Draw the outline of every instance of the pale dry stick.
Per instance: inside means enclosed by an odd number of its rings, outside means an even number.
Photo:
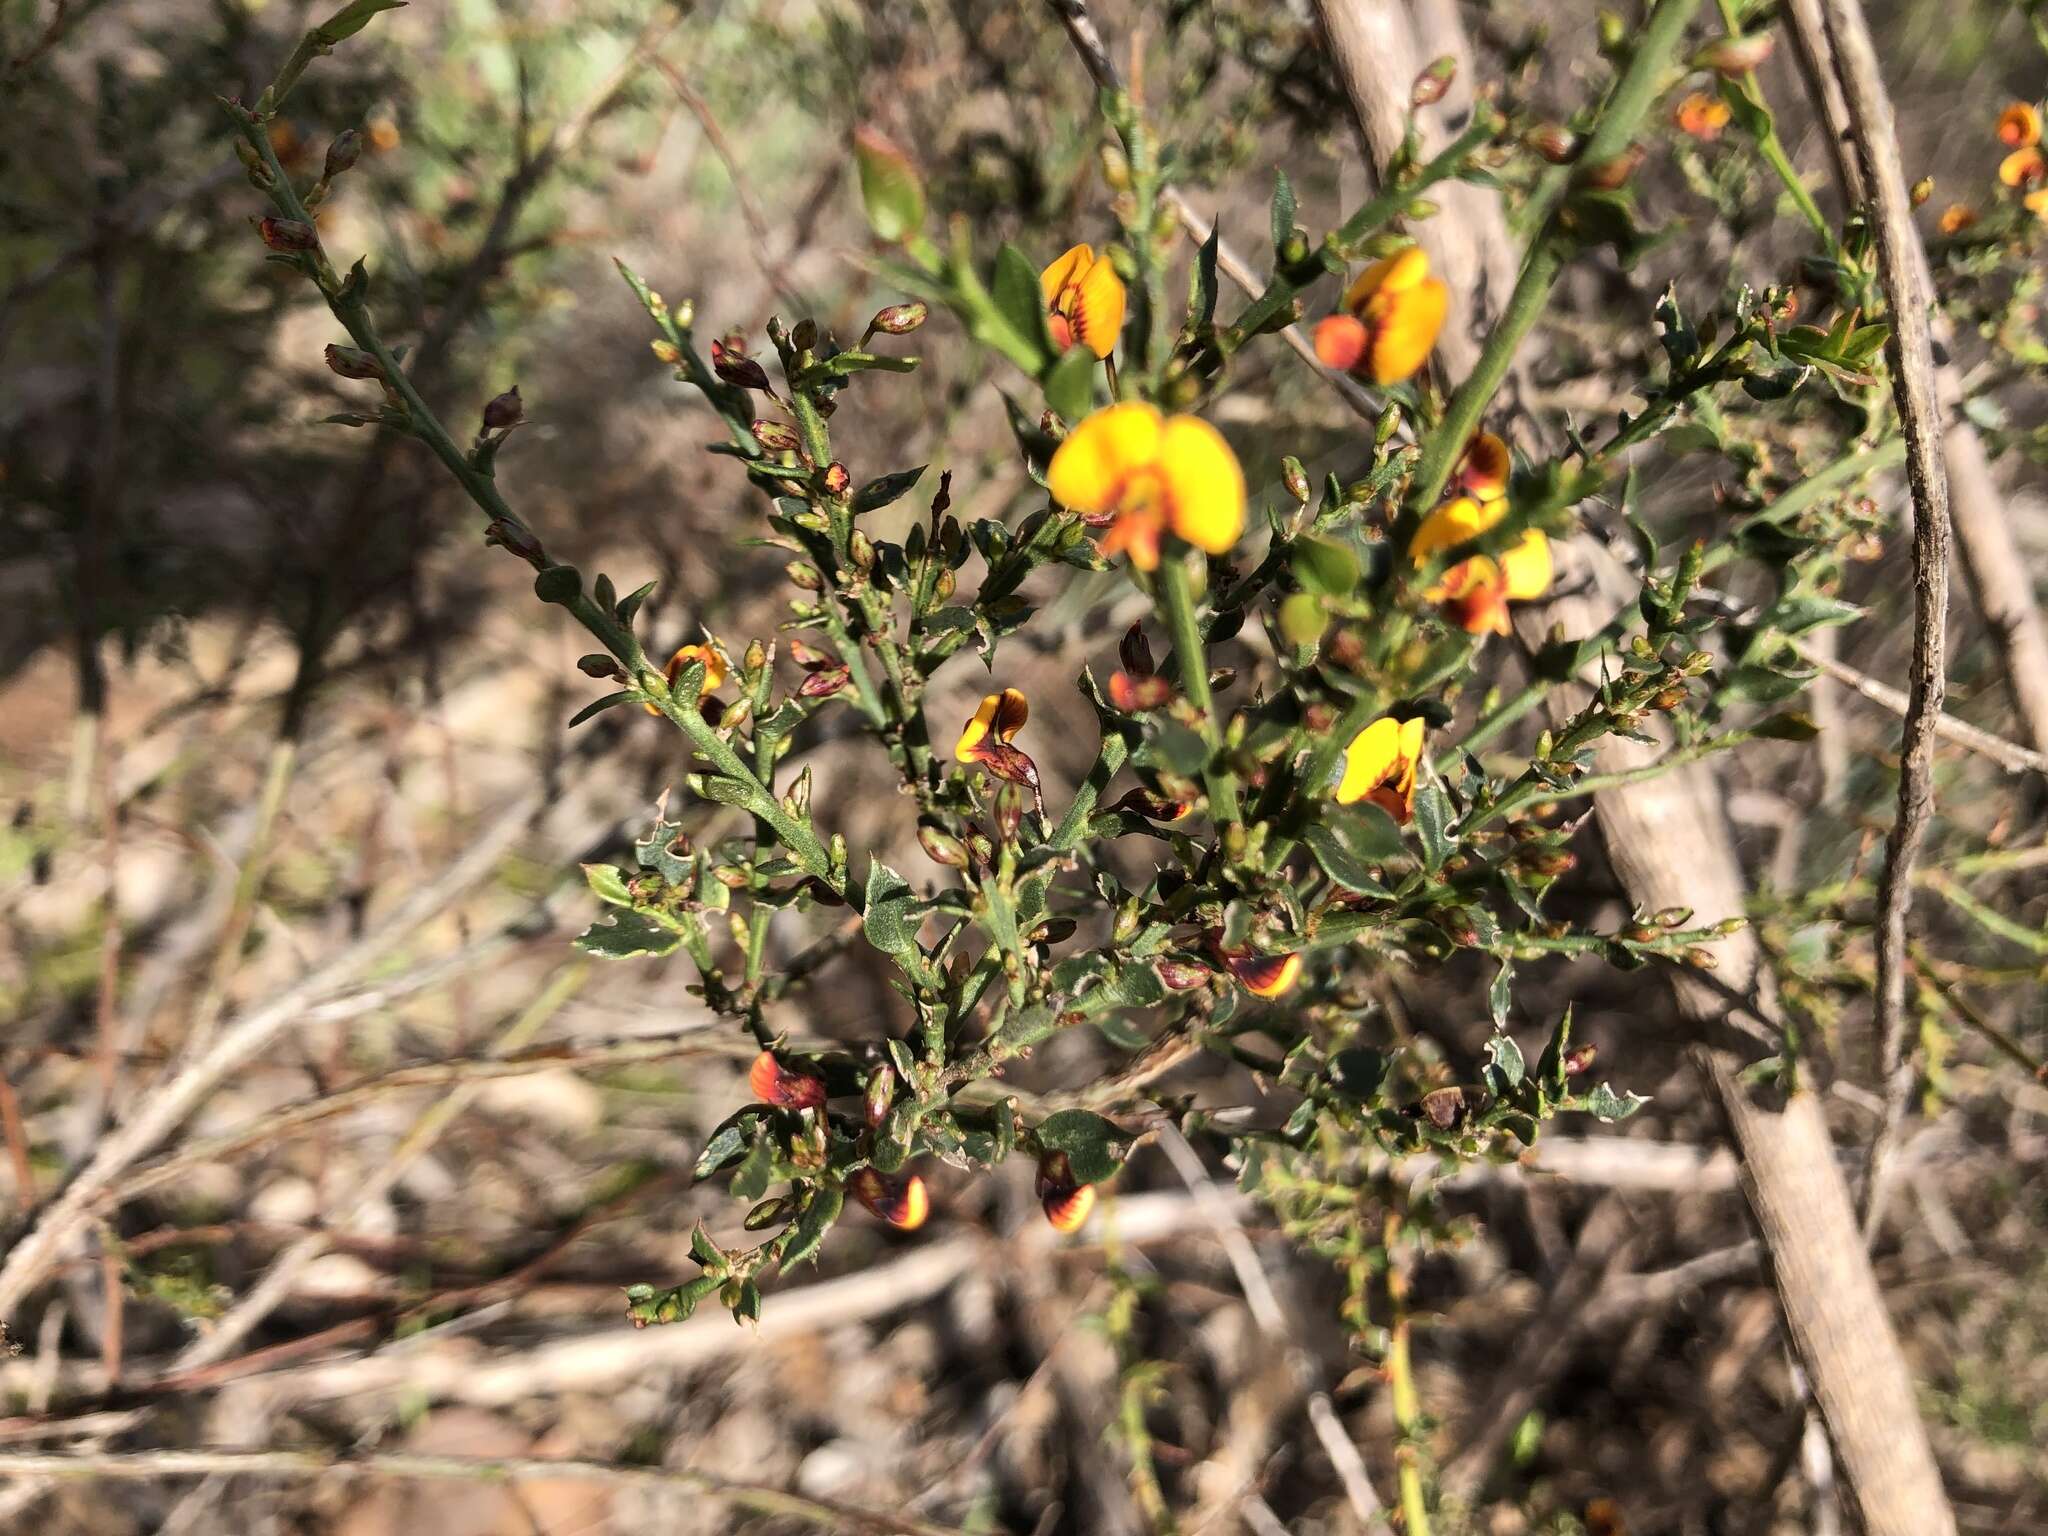
[[[2010,773],[2048,773],[2048,754],[2020,745],[1944,712],[1934,718],[1934,732],[1960,747],[1987,758]],[[1842,663],[1811,645],[1801,644],[1796,647],[1805,660],[1871,703],[1903,717],[1910,709],[1909,695]]]
[[[376,1171],[350,1184],[348,1201],[337,1219],[305,1234],[273,1259],[255,1285],[171,1363],[170,1374],[195,1370],[227,1357],[288,1295],[307,1266],[329,1249],[334,1231],[347,1230],[385,1198],[410,1167],[470,1105],[482,1088],[479,1081],[458,1078],[441,1098],[429,1106]],[[589,961],[581,956],[560,970],[535,999],[498,1035],[488,1054],[506,1056],[522,1049],[587,980]]]
[[[1906,924],[1912,901],[1912,871],[1933,812],[1932,766],[1937,724],[1944,702],[1950,532],[1948,484],[1942,452],[1932,337],[1926,312],[1933,299],[1912,222],[1911,201],[1896,139],[1895,120],[1859,0],[1827,0],[1823,18],[1871,200],[1881,277],[1891,321],[1890,354],[1894,401],[1906,443],[1913,512],[1914,629],[1908,705],[1903,726],[1897,810],[1887,841],[1878,897],[1876,1009],[1886,1115],[1872,1148],[1863,1191],[1863,1221],[1867,1239],[1881,1220],[1887,1165],[1911,1097],[1913,1074],[1908,1044]]]
[[[90,1160],[74,1174],[59,1194],[36,1214],[31,1226],[0,1261],[0,1320],[12,1314],[56,1258],[57,1251],[111,1183],[170,1134],[231,1074],[257,1055],[312,1008],[348,987],[388,952],[415,936],[419,928],[460,892],[487,877],[544,803],[540,791],[529,791],[503,810],[456,862],[435,879],[415,889],[376,929],[270,1000],[237,1017],[202,1054],[167,1071],[159,1085],[140,1095],[135,1115],[102,1138]]]
[[[1971,597],[1999,653],[2003,678],[2023,735],[2037,749],[2048,753],[2048,629],[2035,596],[2033,570],[2017,540],[1979,432],[1962,410],[1967,397],[1964,377],[1952,357],[1955,332],[1938,304],[1928,314],[1938,359],[1933,378],[1944,421],[1943,437],[1954,539]],[[1796,59],[1827,143],[1841,200],[1852,210],[1866,202],[1866,176],[1856,156],[1855,138],[1820,0],[1788,0],[1786,17]],[[1931,268],[1916,230],[1910,248],[1931,294]]]
[[[734,1481],[690,1470],[528,1457],[467,1457],[401,1452],[342,1453],[312,1450],[161,1450],[122,1452],[76,1450],[68,1453],[0,1453],[0,1478],[45,1477],[66,1481],[151,1481],[174,1477],[223,1475],[295,1481],[328,1477],[384,1477],[461,1480],[504,1485],[522,1480],[595,1481],[627,1486],[692,1490],[765,1516],[798,1519],[835,1531],[862,1532],[875,1536],[965,1536],[956,1528],[788,1493],[771,1486]]]
[[[1318,1383],[1316,1365],[1291,1336],[1284,1311],[1254,1247],[1231,1203],[1225,1200],[1197,1154],[1177,1127],[1168,1122],[1161,1126],[1157,1140],[1223,1248],[1257,1326],[1271,1344],[1285,1351],[1289,1366],[1306,1398],[1308,1417],[1355,1514],[1368,1529],[1389,1530],[1387,1511],[1370,1481],[1357,1448],[1337,1416],[1327,1391]]]

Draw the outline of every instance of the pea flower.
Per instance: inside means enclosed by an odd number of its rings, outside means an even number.
[[[700,662],[705,670],[698,692],[699,705],[724,683],[730,668],[721,648],[714,642],[683,645],[671,657],[664,670],[665,682],[673,690],[684,669],[692,662]],[[660,716],[661,712],[653,703],[645,703],[644,707],[649,714]]]
[[[1243,530],[1246,495],[1242,469],[1222,433],[1205,421],[1186,415],[1165,416],[1149,404],[1131,402],[1104,407],[1078,423],[1059,446],[1048,467],[1047,485],[1056,502],[1110,527],[1100,544],[1104,555],[1126,552],[1137,569],[1151,571],[1160,564],[1162,540],[1167,532],[1210,554],[1229,551]]]
[[[1964,204],[1954,203],[1945,208],[1938,219],[1938,228],[1943,234],[1954,235],[1976,224],[1978,217],[1975,210]]]
[[[1693,92],[1680,101],[1673,114],[1676,125],[1681,131],[1702,142],[1712,142],[1718,139],[1732,118],[1732,111],[1727,102],[1719,97],[1702,92]]]
[[[1036,793],[1039,787],[1039,775],[1032,759],[1011,743],[1029,719],[1028,698],[1018,689],[1005,689],[998,693],[986,695],[963,729],[954,749],[956,762],[979,765],[998,778],[1029,787]]]
[[[826,1085],[821,1079],[783,1064],[773,1052],[763,1050],[756,1058],[749,1071],[749,1087],[757,1099],[780,1108],[811,1109],[823,1107],[827,1098]]]
[[[2008,148],[2021,149],[2038,145],[2042,135],[2042,121],[2040,111],[2030,103],[2014,101],[2001,111],[1997,124],[1997,136]]]
[[[1302,967],[1302,957],[1297,953],[1275,954],[1256,954],[1246,950],[1229,951],[1223,948],[1221,930],[1211,930],[1208,935],[1210,948],[1224,967],[1248,992],[1265,999],[1277,998],[1289,992],[1298,982]]]
[[[2026,144],[2006,156],[2001,163],[1998,172],[2000,182],[2005,186],[2019,188],[2030,187],[2048,180],[2048,161],[2040,148],[2032,144]]]
[[[1036,1187],[1041,1206],[1050,1225],[1061,1234],[1073,1234],[1084,1225],[1095,1203],[1097,1191],[1093,1185],[1079,1182],[1074,1178],[1068,1156],[1063,1152],[1047,1151],[1038,1165]]]
[[[861,1204],[880,1219],[902,1230],[915,1230],[923,1224],[929,1215],[929,1197],[925,1183],[919,1175],[890,1176],[868,1166],[857,1171],[848,1182],[848,1189]]]
[[[1041,287],[1055,344],[1063,353],[1079,342],[1099,358],[1108,358],[1114,349],[1126,312],[1126,287],[1106,256],[1098,258],[1091,245],[1084,243],[1073,246],[1042,271]]]
[[[1430,275],[1426,254],[1416,245],[1367,266],[1343,296],[1342,313],[1326,317],[1316,328],[1314,342],[1317,355],[1327,366],[1360,374],[1381,385],[1396,383],[1415,375],[1432,351],[1448,310],[1449,290],[1442,280]]]
[[[2023,203],[2026,208],[2044,223],[2048,223],[2048,186],[2024,195]]]
[[[1401,721],[1383,716],[1369,723],[1346,747],[1342,774],[1336,790],[1336,798],[1342,805],[1364,800],[1380,807],[1398,824],[1405,825],[1411,818],[1418,768],[1421,761],[1425,723],[1420,717]]]
[[[1508,633],[1508,601],[1534,599],[1549,589],[1553,572],[1549,541],[1540,530],[1529,529],[1518,542],[1497,556],[1475,555],[1453,564],[1423,596],[1444,606],[1450,618],[1469,633]],[[1410,556],[1419,567],[1435,556],[1478,538],[1500,523],[1510,509],[1505,493],[1510,460],[1504,442],[1484,432],[1473,439],[1459,468],[1457,484],[1463,492],[1427,515],[1410,543]]]

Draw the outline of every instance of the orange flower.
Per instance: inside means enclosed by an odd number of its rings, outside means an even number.
[[[698,695],[699,703],[710,696],[724,681],[729,671],[729,663],[715,640],[707,643],[685,645],[678,649],[670,659],[665,669],[665,681],[672,690],[686,666],[693,662],[702,662],[704,672]],[[644,707],[649,714],[660,716],[661,712],[653,703],[645,703]]]
[[[1512,468],[1511,454],[1504,440],[1491,433],[1481,432],[1474,435],[1461,459],[1455,481],[1457,487],[1484,503],[1505,495]]]
[[[1040,780],[1033,759],[1011,743],[1029,719],[1029,705],[1025,695],[1017,689],[1004,689],[1000,693],[986,695],[958,738],[954,754],[957,762],[978,764],[998,778],[1027,786],[1036,794]]]
[[[1111,525],[1100,546],[1106,555],[1125,551],[1139,570],[1156,570],[1167,531],[1211,555],[1229,551],[1243,530],[1246,497],[1242,469],[1222,433],[1205,421],[1187,415],[1165,416],[1149,404],[1133,402],[1109,406],[1083,419],[1060,444],[1047,469],[1047,487],[1056,502],[1093,519],[1106,518]]]
[[[756,1058],[749,1071],[749,1086],[754,1095],[763,1102],[782,1108],[811,1109],[822,1107],[827,1099],[826,1085],[821,1079],[786,1066],[771,1052],[763,1050]]]
[[[1246,951],[1230,952],[1222,950],[1220,943],[1212,940],[1212,946],[1224,966],[1246,990],[1261,998],[1275,999],[1289,992],[1298,982],[1302,966],[1301,956],[1297,953],[1269,955],[1255,954]],[[1214,938],[1220,941],[1220,933]]]
[[[1944,209],[1938,220],[1938,228],[1943,234],[1954,235],[1977,223],[1978,216],[1975,210],[1964,204],[1955,203]]]
[[[2028,148],[2040,143],[2042,133],[2042,121],[2040,111],[2032,104],[2015,101],[2002,109],[1997,124],[1997,137],[2009,148]]]
[[[1073,1177],[1069,1161],[1065,1153],[1055,1151],[1046,1153],[1038,1166],[1037,1193],[1047,1220],[1056,1231],[1066,1235],[1076,1232],[1085,1224],[1095,1204],[1097,1192],[1094,1186],[1077,1182]]]
[[[1090,244],[1075,244],[1041,272],[1041,286],[1054,341],[1063,353],[1078,342],[1100,358],[1107,358],[1114,348],[1125,317],[1126,288],[1106,256],[1099,259]]]
[[[1998,173],[2001,183],[2009,187],[2029,187],[2048,179],[2048,160],[2037,146],[2029,144],[2014,150],[2002,160]]]
[[[1528,529],[1517,543],[1495,556],[1475,555],[1451,566],[1424,594],[1426,599],[1443,605],[1451,620],[1470,633],[1509,633],[1507,602],[1537,598],[1549,589],[1553,572],[1549,541],[1540,530]],[[1410,543],[1410,554],[1418,568],[1435,556],[1477,539],[1502,521],[1509,509],[1506,497],[1457,496],[1425,517]]]
[[[1674,112],[1674,121],[1681,131],[1703,142],[1714,142],[1732,119],[1732,112],[1727,102],[1718,96],[1695,91],[1681,100]]]
[[[1403,381],[1419,371],[1433,348],[1448,310],[1448,286],[1429,274],[1428,259],[1420,247],[1413,246],[1368,265],[1345,293],[1341,313],[1326,318],[1317,326],[1314,339],[1317,355],[1327,366],[1358,373],[1381,385]]]
[[[1363,799],[1380,807],[1400,825],[1410,821],[1426,723],[1420,717],[1399,722],[1388,716],[1371,721],[1346,747],[1343,771],[1335,793],[1340,804],[1351,804]]]
[[[929,1213],[929,1197],[924,1181],[916,1174],[888,1176],[870,1166],[857,1171],[848,1182],[848,1189],[861,1204],[880,1219],[902,1230],[915,1230],[925,1222]]]

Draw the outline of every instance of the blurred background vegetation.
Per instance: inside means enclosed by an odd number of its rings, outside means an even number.
[[[623,711],[566,732],[590,688],[569,635],[414,443],[321,420],[363,401],[320,363],[334,326],[298,279],[266,264],[216,94],[253,96],[320,7],[268,0],[0,0],[0,1067],[11,1101],[0,1232],[81,1157],[172,1051],[378,930],[381,917],[481,848],[480,867],[365,969],[391,993],[343,1021],[309,1020],[205,1108],[199,1136],[408,1065],[484,1053],[510,1021],[531,1024],[564,1062],[485,1083],[457,1121],[419,1137],[435,1088],[380,1092],[352,1112],[193,1165],[128,1203],[50,1290],[0,1376],[1,1429],[127,1381],[153,1413],[120,1444],[312,1444],[594,1458],[701,1470],[984,1529],[1123,1533],[1165,1527],[1129,1477],[1137,1457],[1188,1530],[1258,1528],[1247,1494],[1296,1532],[1359,1528],[1307,1426],[1303,1378],[1265,1340],[1181,1170],[1148,1148],[1121,1182],[1101,1238],[1057,1252],[1036,1234],[1028,1181],[935,1181],[940,1215],[914,1239],[849,1222],[804,1302],[787,1286],[758,1338],[713,1315],[658,1336],[621,1335],[618,1286],[679,1271],[695,1221],[731,1230],[739,1210],[686,1178],[703,1133],[741,1099],[748,1043],[711,1029],[682,959],[590,971],[566,942],[589,918],[574,863],[624,848],[679,768],[672,734]],[[276,140],[285,165],[312,171],[342,125],[362,126],[366,155],[322,216],[330,249],[369,252],[387,328],[450,421],[517,381],[530,415],[499,468],[552,553],[659,585],[641,627],[662,645],[773,634],[783,557],[754,547],[760,500],[708,444],[717,419],[653,359],[616,256],[718,333],[809,314],[846,336],[904,293],[876,275],[845,148],[870,123],[913,151],[939,210],[1039,258],[1111,235],[1092,88],[1047,10],[993,0],[449,0],[411,5],[306,77]],[[1804,1411],[1717,1134],[1646,977],[1561,963],[1530,991],[1527,1024],[1570,1004],[1618,1083],[1654,1097],[1622,1137],[1571,1142],[1552,1167],[1474,1172],[1440,1196],[1468,1240],[1419,1275],[1421,1377],[1437,1458],[1462,1467],[1473,1532],[1832,1530],[1824,1466],[1799,1452]],[[1929,1074],[1895,1217],[1876,1254],[1966,1531],[2018,1533],[2048,1522],[2048,1089],[1988,1046],[1970,1011],[2039,1058],[2048,1039],[2039,783],[1946,750],[1926,941],[1949,985],[1922,995]],[[1747,749],[1720,768],[1780,977],[1834,1084],[1830,1113],[1868,1137],[1867,943],[1840,918],[1867,894],[1895,786],[1896,720],[1816,687],[1820,745]],[[1103,6],[1188,195],[1253,247],[1276,166],[1324,228],[1367,189],[1358,138],[1305,7],[1252,0]],[[1634,268],[1581,267],[1535,349],[1532,405],[1561,419],[1611,418],[1658,350],[1649,312],[1667,281],[1702,314],[1740,285],[1797,281],[1801,231],[1752,153],[1665,127],[1643,172],[1642,201],[1668,233]],[[624,1484],[273,1484],[213,1479],[0,1490],[0,1509],[52,1531],[781,1529],[776,1516]],[[2039,95],[2045,60],[2024,15],[2000,0],[1873,6],[1912,175],[1936,178],[1934,202],[1991,203],[1997,107]],[[930,461],[966,516],[1020,515],[1034,503],[1003,410],[1011,378],[939,317],[915,338],[924,368],[854,392],[838,422],[857,478]],[[2038,266],[1959,241],[1936,252],[2023,547],[2048,558]],[[1717,532],[1736,497],[1794,485],[1832,440],[1826,416],[1735,419],[1726,442],[1666,443],[1641,463],[1642,512],[1667,544]],[[1394,1443],[1380,1376],[1338,1322],[1345,1277],[1258,1208],[1240,1210],[1291,1330],[1383,1489]],[[1093,723],[1070,681],[1135,616],[1129,589],[1107,574],[1075,585],[1005,655],[1005,683],[1031,692],[1040,769],[1068,784],[1093,760]],[[1277,345],[1248,354],[1215,413],[1259,487],[1291,451],[1317,472],[1362,458],[1361,426]],[[1841,659],[1882,680],[1903,675],[1908,612],[1897,472],[1855,488],[1829,589],[1869,611],[1840,637]],[[1598,77],[1588,10],[1515,0],[1466,8],[1486,77],[1516,106],[1568,116]],[[824,822],[899,866],[920,868],[913,809],[838,714],[804,747]],[[1465,1074],[1488,1031],[1485,966],[1378,978],[1378,1027]],[[166,1370],[275,1257],[314,1234],[322,1250],[212,1377]],[[857,956],[779,1021],[811,1038],[875,1034],[896,1000]],[[1951,648],[1951,711],[2006,728],[1982,636]],[[1084,1083],[1126,1058],[1111,1040],[1064,1038],[1030,1065],[1025,1087]],[[1795,160],[1819,186],[1825,157],[1787,59],[1764,69]],[[1226,1104],[1261,1092],[1241,1068],[1195,1061],[1167,1089]],[[1573,914],[1625,921],[1617,884],[1594,851],[1571,879]],[[968,714],[986,674],[965,655],[935,685],[935,731]],[[1510,1403],[1506,1443],[1474,1439]]]

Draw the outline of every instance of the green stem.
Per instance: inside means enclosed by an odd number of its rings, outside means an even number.
[[[1834,230],[1799,176],[1777,132],[1774,119],[1770,119],[1770,125],[1756,142],[1759,153],[1777,176],[1798,210],[1813,229],[1830,256],[1837,255],[1838,244]],[[1716,0],[1728,38],[1739,42],[1744,36],[1735,0]],[[1755,70],[1746,70],[1739,83],[1752,100],[1768,109]]]
[[[1181,687],[1202,717],[1202,736],[1209,753],[1204,773],[1212,818],[1220,825],[1238,823],[1242,817],[1235,775],[1221,761],[1223,734],[1211,693],[1206,655],[1194,611],[1186,565],[1180,556],[1169,556],[1160,566],[1155,577],[1155,596],[1161,618],[1168,628],[1179,667]]]
[[[1452,470],[1506,376],[1521,343],[1548,305],[1551,290],[1574,243],[1561,221],[1563,204],[1551,214],[1527,255],[1516,284],[1473,369],[1453,395],[1436,430],[1428,438],[1414,476],[1409,504],[1422,508],[1432,507],[1441,495]],[[1665,71],[1700,0],[1657,0],[1644,28],[1640,42],[1586,144],[1580,165],[1595,167],[1612,162],[1627,149],[1663,84]]]

